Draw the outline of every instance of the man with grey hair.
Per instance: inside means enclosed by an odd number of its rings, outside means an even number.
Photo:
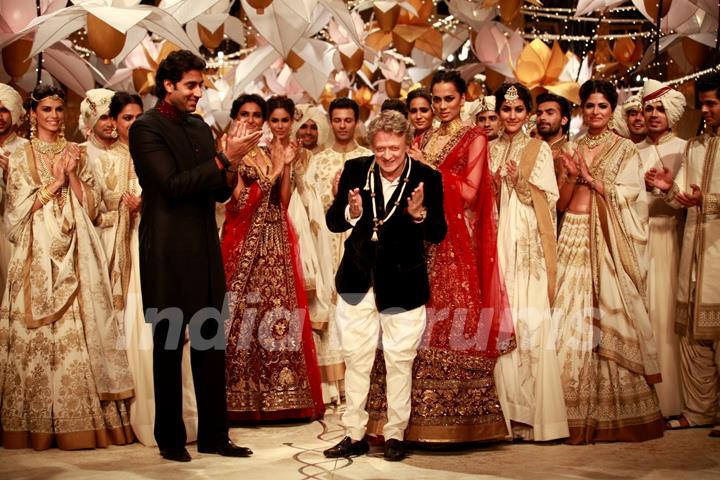
[[[410,415],[412,366],[425,324],[425,304],[429,298],[429,284],[424,242],[439,244],[444,238],[448,228],[444,218],[442,184],[440,173],[409,157],[407,151],[412,140],[407,120],[398,111],[384,111],[370,123],[368,136],[374,155],[346,161],[339,183],[338,193],[326,215],[327,227],[335,233],[351,230],[335,281],[338,294],[336,317],[342,352],[346,366],[345,386],[347,407],[342,419],[348,434],[340,443],[324,452],[327,457],[346,457],[364,454],[370,449],[365,437],[368,416],[365,409],[378,336],[382,331],[382,345],[386,369],[388,418],[383,430],[385,441],[384,458],[391,461],[403,460],[405,453],[402,443]]]

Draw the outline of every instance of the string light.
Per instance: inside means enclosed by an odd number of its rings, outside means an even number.
[[[534,38],[538,38],[544,41],[564,40],[567,41],[581,41],[588,42],[592,40],[612,40],[620,38],[645,38],[653,36],[653,32],[636,32],[634,33],[592,35],[594,36],[574,35],[550,34],[524,34],[523,37],[527,39]]]
[[[645,23],[651,23],[646,19],[618,19],[608,18],[602,19],[594,17],[578,17],[571,15],[564,15],[548,13],[539,13],[523,7],[519,12],[532,15],[533,20],[539,17],[555,19],[560,19],[566,22],[570,20],[580,22],[600,22],[613,24],[624,24],[641,25]]]
[[[714,67],[681,77],[680,78],[662,82],[669,86],[680,85],[692,80],[694,80],[704,75],[714,71],[720,71],[720,64]],[[642,88],[642,86],[638,87],[633,87],[626,89],[629,91],[634,93],[640,91]],[[642,79],[647,81],[647,76]]]

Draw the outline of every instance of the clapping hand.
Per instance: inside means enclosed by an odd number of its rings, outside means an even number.
[[[343,170],[341,167],[336,173],[333,180],[332,187],[332,191],[333,197],[336,197],[339,189],[339,185],[341,176]]]
[[[510,179],[512,184],[515,185],[517,182],[519,173],[517,163],[513,160],[508,160],[506,164],[506,171],[507,175]]]
[[[54,178],[58,185],[62,186],[66,184],[66,166],[63,158],[63,161],[57,161],[52,164],[51,168],[52,172],[51,172]]]
[[[363,210],[362,203],[362,199],[359,187],[349,191],[348,196],[349,214],[351,219],[359,218],[362,214]]]
[[[664,167],[660,169],[652,168],[645,173],[645,183],[652,188],[657,188],[662,191],[665,192],[669,191],[672,187],[673,183],[673,176],[671,171]]]
[[[424,183],[420,182],[416,188],[413,191],[408,199],[407,212],[415,219],[419,219],[424,217],[425,208],[424,205]]]
[[[575,159],[573,158],[574,154],[571,156],[568,152],[562,151],[559,154],[559,156],[567,173],[568,177],[575,179],[579,174],[579,167]]]
[[[124,192],[121,198],[122,202],[127,206],[130,211],[134,213],[140,210],[141,204],[141,197],[134,195],[129,192]]]
[[[262,136],[262,130],[251,131],[245,122],[235,122],[231,127],[228,133],[223,136],[221,142],[222,149],[230,162],[233,168],[237,168],[240,162],[245,155],[257,146]]]
[[[422,151],[420,150],[416,144],[413,144],[408,150],[408,154],[409,154],[411,158],[418,160],[424,163],[425,161],[424,155]]]
[[[680,192],[676,196],[677,201],[681,204],[686,207],[690,207],[701,206],[703,201],[703,196],[701,188],[695,184],[691,184],[691,193]]]
[[[75,175],[77,170],[78,162],[80,154],[80,150],[78,145],[74,143],[68,143],[65,149],[62,161],[64,172],[67,177],[71,177]]]
[[[589,171],[589,168],[585,159],[580,150],[576,150],[575,154],[576,160],[576,165],[579,170],[579,174],[589,183],[592,181],[592,177]]]
[[[291,140],[286,147],[283,145],[280,140],[276,138],[273,141],[271,145],[271,159],[273,167],[273,176],[276,177],[281,175],[284,168],[291,166],[293,162],[297,159],[299,152],[298,142]]]

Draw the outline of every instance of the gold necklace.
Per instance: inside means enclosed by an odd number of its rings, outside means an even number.
[[[611,134],[611,132],[609,129],[605,129],[604,131],[597,135],[593,136],[588,133],[581,139],[579,143],[585,144],[588,149],[592,149],[604,143]]]
[[[453,135],[462,129],[463,125],[461,120],[458,118],[456,118],[451,121],[440,125],[437,130],[437,134],[441,136],[449,136]]]
[[[442,125],[430,133],[430,137],[423,151],[426,163],[436,169],[444,158],[443,153],[446,146],[456,134],[462,130],[463,125],[458,117],[450,122]]]
[[[263,149],[256,147],[248,153],[251,165],[255,168],[259,175],[266,178],[269,176],[272,165],[271,160],[267,156]],[[261,165],[257,158],[259,155],[263,161]]]
[[[64,150],[67,144],[66,138],[61,138],[55,142],[47,142],[35,137],[31,139],[31,144],[34,149],[40,153],[46,155],[51,155],[53,156],[58,154]]]

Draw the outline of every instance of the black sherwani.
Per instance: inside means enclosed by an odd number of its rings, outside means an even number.
[[[198,446],[213,447],[227,435],[223,322],[227,316],[223,306],[226,290],[223,264],[215,216],[215,203],[228,199],[232,192],[214,159],[215,145],[210,128],[198,117],[191,115],[166,116],[156,108],[145,112],[130,128],[130,151],[142,190],[142,208],[139,234],[141,286],[146,321],[154,325],[154,382],[156,406],[155,437],[160,449],[185,447],[186,437],[182,416],[181,360],[185,327],[197,313],[190,327],[192,367],[199,418]],[[198,338],[198,325],[205,340]],[[157,322],[163,317],[171,320]]]
[[[442,182],[439,172],[418,161],[413,160],[408,183],[396,211],[379,229],[377,242],[371,240],[373,229],[373,211],[370,191],[365,189],[369,170],[374,157],[370,156],[346,161],[340,180],[338,193],[326,215],[326,221],[329,229],[334,232],[342,232],[352,228],[352,232],[345,242],[344,254],[336,276],[336,288],[343,300],[352,305],[358,304],[372,286],[374,290],[376,306],[380,312],[396,309],[410,310],[424,305],[429,300],[429,284],[424,242],[437,243],[443,240],[447,232],[447,226],[444,216]],[[424,183],[424,204],[427,210],[426,220],[416,224],[407,212],[407,200],[420,182]],[[348,191],[360,188],[364,212],[354,227],[345,218],[345,210],[348,204]],[[385,218],[384,200],[378,165],[372,179],[375,183],[378,218]],[[387,206],[389,212],[402,187],[401,180]],[[410,163],[406,163],[401,179],[405,176]]]

